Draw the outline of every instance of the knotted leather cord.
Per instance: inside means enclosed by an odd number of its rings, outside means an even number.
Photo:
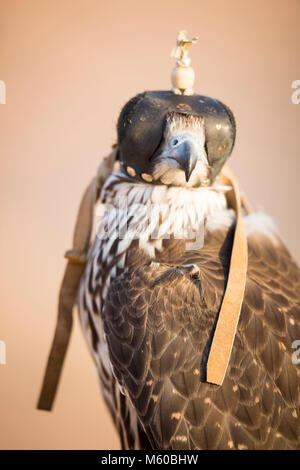
[[[106,178],[111,174],[116,157],[117,149],[115,148],[111,154],[103,160],[98,169],[96,176],[87,188],[82,199],[78,213],[73,239],[73,248],[67,251],[65,256],[68,260],[59,295],[57,323],[40,394],[37,407],[38,409],[50,411],[52,408],[70,338],[73,324],[73,307],[76,302],[77,294],[79,283],[85,267],[87,252],[89,248],[92,230],[94,206],[99,196],[100,190]]]
[[[43,410],[50,411],[52,408],[72,330],[73,319],[72,314],[77,295],[78,287],[85,265],[87,252],[89,248],[92,229],[94,207],[99,195],[100,190],[105,180],[112,171],[117,152],[117,147],[102,163],[98,169],[97,175],[92,181],[85,192],[80,205],[73,237],[73,248],[67,251],[65,255],[68,260],[59,296],[57,323],[44,377],[37,408]],[[242,219],[240,198],[238,184],[233,174],[228,168],[224,168],[220,177],[222,183],[231,185],[232,189],[228,194],[229,203],[236,212],[237,218],[231,257],[228,281],[211,347],[207,364],[207,381],[216,384],[221,385],[223,381],[229,361],[238,321],[244,292],[247,268],[247,241]],[[246,212],[252,211],[248,202],[244,196],[241,201]]]

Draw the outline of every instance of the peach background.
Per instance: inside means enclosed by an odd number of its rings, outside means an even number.
[[[70,245],[77,207],[84,188],[94,173],[99,161],[115,140],[115,126],[119,110],[128,98],[145,89],[164,89],[170,87],[169,76],[173,62],[169,57],[178,29],[186,28],[191,35],[199,34],[201,40],[191,53],[196,74],[196,91],[224,100],[234,110],[238,125],[238,137],[231,163],[251,200],[273,216],[292,253],[300,261],[299,230],[299,184],[300,106],[291,103],[291,82],[300,78],[300,0],[225,0],[168,1],[36,0],[0,0],[0,77],[7,85],[7,105],[0,105],[0,127],[1,255],[0,338],[7,344],[7,365],[0,367],[0,447],[5,449],[60,448],[118,448],[118,439],[98,391],[97,379],[77,321],[68,354],[54,412],[50,414],[34,410],[55,322],[57,294],[65,263],[62,254]]]

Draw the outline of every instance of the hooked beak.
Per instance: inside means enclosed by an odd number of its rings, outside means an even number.
[[[195,142],[191,139],[187,138],[172,149],[172,154],[167,157],[178,162],[179,168],[183,170],[185,174],[186,182],[188,182],[193,171],[196,165],[197,161],[199,157],[199,149]]]

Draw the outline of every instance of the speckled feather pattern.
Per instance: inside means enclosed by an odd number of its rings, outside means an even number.
[[[300,274],[298,268],[265,217],[260,214],[252,214],[244,218],[248,236],[249,261],[245,296],[229,366],[223,385],[219,387],[205,382],[205,366],[208,349],[226,283],[234,221],[233,213],[223,205],[215,211],[210,192],[207,196],[211,208],[210,215],[202,211],[207,220],[204,246],[199,250],[187,251],[185,240],[171,238],[160,240],[160,245],[149,251],[137,240],[131,240],[120,249],[121,240],[95,240],[80,287],[79,308],[82,326],[98,371],[103,394],[119,433],[123,448],[187,449],[300,449],[300,366],[292,363],[292,342],[300,338]],[[121,191],[127,192],[134,187],[129,180],[114,176],[105,186],[103,196],[106,202],[112,203]],[[146,193],[140,188],[134,197],[142,199]],[[170,215],[172,199],[169,199],[170,211],[164,212],[167,219]],[[195,207],[199,207],[198,196],[194,193]],[[168,203],[166,194],[160,204]]]

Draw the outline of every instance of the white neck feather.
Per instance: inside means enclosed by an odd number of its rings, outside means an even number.
[[[118,251],[126,249],[133,238],[138,238],[140,247],[147,251],[150,256],[154,257],[155,249],[161,250],[162,246],[162,239],[168,234],[181,239],[190,238],[191,231],[197,232],[203,223],[203,219],[209,215],[220,213],[227,209],[227,204],[225,193],[228,188],[216,184],[211,187],[193,188],[149,184],[128,181],[120,171],[109,177],[102,191],[102,199],[106,204],[108,209],[104,215],[101,225],[106,224],[109,228],[109,233],[106,242],[108,250],[112,243],[111,238],[116,238],[117,228],[126,224],[126,236],[122,235]]]

